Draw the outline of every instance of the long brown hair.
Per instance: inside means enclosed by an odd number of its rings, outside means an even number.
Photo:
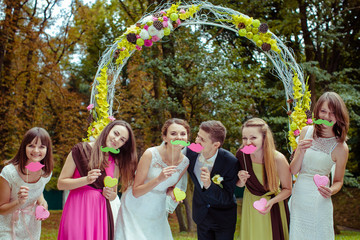
[[[273,192],[277,192],[279,188],[278,186],[279,182],[279,178],[277,173],[275,159],[275,154],[276,150],[273,137],[271,130],[265,121],[259,118],[253,118],[246,121],[242,126],[241,131],[246,127],[258,127],[263,136],[263,149],[264,165],[265,169],[264,174],[264,186],[266,190]]]
[[[129,137],[125,144],[119,148],[121,153],[115,154],[109,152],[114,159],[117,166],[119,166],[120,173],[121,191],[125,191],[132,183],[135,177],[135,173],[137,166],[137,159],[136,144],[134,135],[131,126],[126,122],[122,120],[117,120],[108,124],[103,130],[100,135],[96,140],[94,146],[93,146],[89,163],[89,168],[93,169],[97,168],[104,169],[108,166],[108,162],[105,157],[105,153],[101,151],[100,146],[106,146],[106,140],[112,128],[117,125],[124,126],[128,131]]]
[[[35,141],[40,138],[41,144],[47,146],[47,151],[45,157],[39,162],[45,166],[43,168],[44,176],[49,176],[53,169],[54,165],[52,149],[51,139],[47,131],[40,127],[34,127],[27,131],[24,136],[21,143],[16,155],[5,163],[10,163],[14,165],[18,165],[20,170],[22,174],[26,175],[25,167],[28,159],[26,153],[26,146],[32,142],[35,138]]]
[[[319,113],[324,102],[327,102],[330,110],[333,111],[337,122],[333,125],[333,131],[338,142],[342,142],[346,141],[348,129],[349,129],[349,114],[346,105],[342,99],[337,93],[333,92],[326,92],[321,95],[316,104],[314,108],[314,117],[319,120]],[[323,137],[323,132],[319,124],[315,124],[315,135],[319,137]]]

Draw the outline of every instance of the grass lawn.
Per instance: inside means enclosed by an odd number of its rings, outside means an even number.
[[[360,239],[360,232],[350,231],[341,231],[341,234],[337,235],[336,235],[335,239],[338,240],[356,240]]]
[[[42,229],[41,240],[53,240],[57,239],[57,235],[62,211],[60,210],[50,210],[50,218],[42,222]],[[176,215],[172,213],[169,217],[169,220],[173,234],[175,240],[197,240],[196,232],[190,232],[192,233],[184,232],[179,232],[179,228],[177,222]],[[341,231],[342,234],[336,235],[336,240],[353,240],[360,239],[360,232],[352,231]],[[237,224],[236,231],[234,239],[238,239],[239,233],[239,218]],[[239,216],[241,214],[238,214],[238,218]]]

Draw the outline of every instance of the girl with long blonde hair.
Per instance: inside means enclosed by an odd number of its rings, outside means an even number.
[[[277,151],[276,152],[273,136],[269,127],[265,121],[259,118],[253,118],[246,121],[242,127],[242,145],[236,155],[240,163],[240,170],[238,174],[239,180],[236,185],[239,187],[245,187],[242,208],[242,215],[240,235],[240,239],[246,240],[287,239],[289,238],[288,229],[289,213],[286,199],[291,195],[291,177],[289,165],[284,155]],[[254,202],[259,200],[264,197],[267,200],[262,209],[257,210],[253,206]]]

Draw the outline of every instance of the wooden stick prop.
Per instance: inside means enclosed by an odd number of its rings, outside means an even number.
[[[246,159],[245,161],[245,156],[244,154],[252,154],[257,148],[256,146],[252,145],[247,145],[249,146],[245,146],[241,149],[240,150],[243,154],[243,160],[245,165],[245,169],[247,172]]]
[[[50,214],[50,212],[44,208],[45,207],[39,205],[38,207],[37,205],[35,212],[35,216],[37,220],[44,220],[48,218]],[[32,162],[25,166],[27,174],[27,184],[29,181],[28,179],[29,175],[29,171],[32,172],[36,172],[42,169],[45,165],[44,165],[39,162]]]
[[[28,171],[35,172],[36,172],[43,168],[46,165],[44,165],[39,162],[32,162],[30,163],[26,166],[25,167],[27,170],[27,184],[28,182],[28,178],[29,174]]]
[[[245,157],[244,152],[243,153],[243,159],[245,166],[245,170],[248,171],[247,169]]]
[[[107,187],[111,188],[117,185],[118,183],[118,179],[114,178],[113,178],[110,176],[106,176],[104,179],[104,186]],[[100,148],[102,152],[109,152],[109,151],[115,154],[118,154],[120,151],[120,149],[115,149],[110,147],[106,147],[104,148],[101,146]],[[99,162],[99,170],[101,165],[100,162],[99,160]],[[105,171],[106,173],[106,170]]]

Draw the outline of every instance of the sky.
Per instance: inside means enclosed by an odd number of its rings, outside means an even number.
[[[46,30],[46,33],[53,35],[55,35],[57,34],[59,30],[59,26],[61,26],[63,21],[65,21],[64,17],[61,16],[65,14],[70,12],[70,8],[68,7],[72,4],[70,3],[74,0],[60,0],[54,8],[53,14],[53,18],[56,19],[57,19],[53,27],[49,29]],[[91,5],[97,1],[95,0],[82,0],[83,3],[87,5]],[[45,2],[44,0],[40,0],[40,2]]]

